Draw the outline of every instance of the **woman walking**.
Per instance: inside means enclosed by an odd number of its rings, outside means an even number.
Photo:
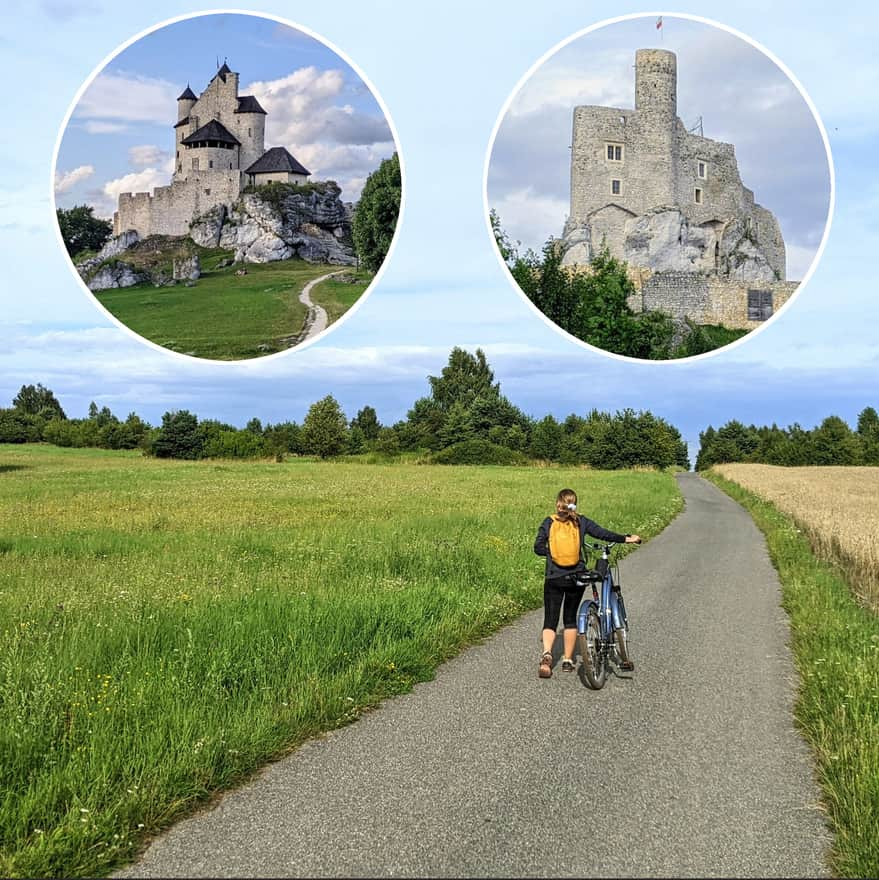
[[[556,513],[546,518],[540,525],[534,545],[534,553],[546,558],[544,593],[544,621],[542,633],[543,648],[538,673],[541,678],[551,678],[553,663],[552,648],[555,640],[560,610],[563,618],[563,648],[562,671],[573,671],[577,628],[576,615],[585,587],[576,585],[576,575],[587,570],[583,554],[583,542],[587,534],[601,541],[620,543],[641,543],[641,538],[634,534],[623,535],[605,529],[593,521],[577,513],[577,495],[572,489],[561,489],[556,500]],[[622,669],[631,670],[635,666],[629,661],[620,665]]]

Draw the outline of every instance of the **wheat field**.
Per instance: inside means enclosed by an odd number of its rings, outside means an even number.
[[[879,611],[879,467],[784,467],[761,464],[736,463],[717,465],[713,468],[719,475],[738,484],[774,505],[794,519],[808,536],[816,555],[840,565],[858,599],[875,611]]]

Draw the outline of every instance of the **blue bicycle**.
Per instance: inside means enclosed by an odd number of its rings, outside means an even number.
[[[596,562],[595,572],[586,572],[582,577],[585,585],[592,585],[592,597],[583,599],[577,615],[578,631],[577,641],[581,659],[580,672],[590,687],[597,690],[603,687],[607,679],[610,661],[624,670],[633,669],[628,650],[628,624],[623,598],[620,590],[618,564],[612,557],[614,544],[584,544],[602,553]]]

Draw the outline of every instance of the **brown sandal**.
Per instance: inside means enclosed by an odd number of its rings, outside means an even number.
[[[547,651],[542,654],[538,674],[540,678],[548,678],[552,676],[552,664],[553,658],[552,653]]]

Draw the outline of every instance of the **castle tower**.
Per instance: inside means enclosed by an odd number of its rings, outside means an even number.
[[[235,133],[241,143],[240,156],[240,166],[242,170],[246,169],[265,153],[265,128],[266,112],[261,106],[255,96],[246,95],[238,97],[231,130]]]
[[[189,115],[192,108],[197,100],[197,96],[192,91],[188,84],[183,93],[177,98],[178,106],[178,122],[186,119]]]
[[[678,174],[677,123],[677,59],[673,52],[660,49],[640,49],[636,51],[635,72],[635,107],[641,122],[647,149],[643,150],[640,159],[645,177],[654,183],[654,195],[657,204],[674,204],[676,199],[675,184]]]

